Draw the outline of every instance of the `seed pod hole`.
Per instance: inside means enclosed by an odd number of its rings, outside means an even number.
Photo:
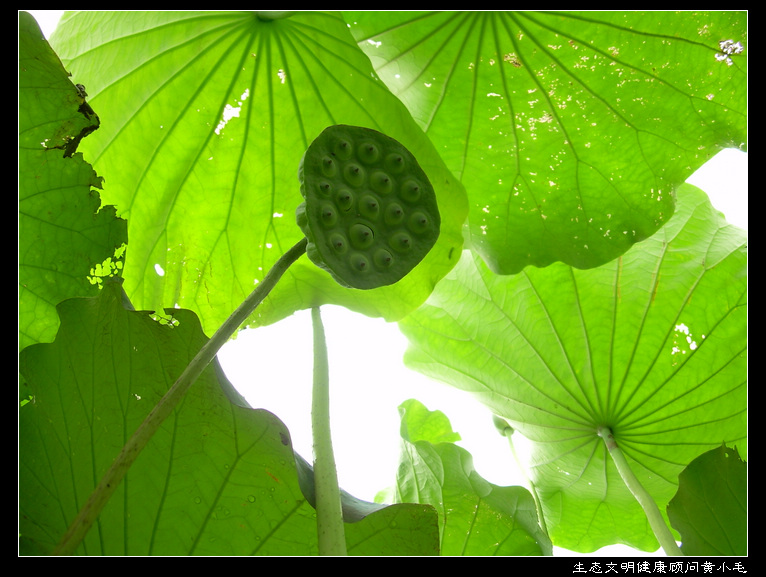
[[[349,185],[356,187],[360,187],[363,183],[365,178],[365,171],[359,164],[351,162],[344,166],[344,176]]]
[[[350,258],[350,264],[353,269],[357,271],[362,273],[367,272],[370,270],[369,262],[366,256],[360,253],[353,253]]]
[[[398,252],[408,252],[412,247],[412,239],[407,233],[401,232],[393,235],[391,238],[390,244],[393,249]]]
[[[422,233],[428,230],[430,222],[427,215],[423,212],[417,211],[412,214],[409,219],[409,229],[416,233]]]
[[[346,240],[340,233],[335,233],[329,236],[329,240],[330,244],[334,250],[338,254],[342,254],[347,253],[348,247]]]
[[[403,155],[399,153],[391,153],[387,155],[385,163],[387,170],[394,174],[400,174],[405,170],[406,166],[405,160]]]
[[[335,200],[338,207],[341,211],[346,212],[351,209],[354,201],[354,197],[352,193],[347,189],[340,189],[336,194]]]
[[[409,203],[414,204],[418,202],[421,195],[421,183],[414,179],[407,179],[403,184],[400,191],[401,197]]]
[[[335,161],[331,157],[327,156],[322,159],[322,171],[325,176],[330,177],[334,177],[337,171],[337,167]]]
[[[323,224],[327,227],[331,227],[335,225],[337,221],[338,217],[335,207],[329,204],[322,205],[321,214],[321,219]]]
[[[359,214],[365,218],[373,221],[377,219],[379,215],[380,207],[377,197],[367,194],[360,199],[358,207]]]
[[[353,152],[353,148],[352,143],[345,139],[338,139],[335,143],[332,149],[337,158],[341,160],[347,160],[352,156]]]
[[[393,256],[388,250],[380,248],[376,251],[374,257],[374,261],[376,266],[381,269],[386,269],[390,267],[394,261]]]
[[[403,220],[405,215],[404,211],[402,207],[399,203],[393,202],[388,204],[385,210],[385,216],[384,218],[387,225],[396,225],[400,224]]]
[[[370,177],[370,187],[376,192],[383,194],[390,194],[393,188],[393,182],[387,173],[378,170],[373,172]]]
[[[373,244],[374,238],[374,234],[371,228],[366,225],[357,223],[351,226],[349,233],[351,244],[356,248],[361,250],[369,248]]]
[[[366,164],[371,164],[377,161],[380,155],[379,147],[373,142],[369,141],[365,141],[359,145],[358,150],[358,155],[360,160]]]

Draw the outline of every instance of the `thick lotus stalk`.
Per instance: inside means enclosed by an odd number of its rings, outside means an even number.
[[[607,449],[613,460],[617,470],[627,487],[636,499],[646,514],[649,524],[665,553],[669,556],[684,556],[665,522],[656,503],[649,492],[644,488],[631,469],[627,459],[618,445],[610,429],[602,426],[597,429],[597,433],[605,442]]]
[[[313,141],[303,156],[299,170],[301,192],[305,200],[296,211],[297,221],[308,240],[307,254],[314,263],[326,270],[343,286],[360,289],[370,289],[392,284],[402,279],[421,261],[434,245],[439,235],[440,217],[434,191],[428,178],[411,153],[399,142],[379,132],[366,128],[344,125],[335,125],[327,128]]]
[[[314,370],[312,392],[312,423],[314,458],[314,483],[317,518],[317,540],[319,554],[335,556],[347,554],[342,506],[331,436],[330,418],[329,366],[325,333],[319,308],[315,306],[312,310],[312,321],[314,340]]]

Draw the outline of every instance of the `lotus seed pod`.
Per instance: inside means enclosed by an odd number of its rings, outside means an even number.
[[[324,130],[311,144],[304,154],[299,171],[301,193],[305,200],[296,211],[297,222],[308,239],[307,254],[314,263],[326,270],[343,286],[360,289],[371,289],[395,283],[408,274],[429,252],[439,236],[440,220],[435,194],[428,178],[411,153],[396,140],[370,129],[345,125],[335,125]]]

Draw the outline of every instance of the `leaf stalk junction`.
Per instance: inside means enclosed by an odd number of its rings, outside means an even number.
[[[604,441],[606,446],[623,481],[643,509],[651,527],[666,555],[671,556],[684,556],[665,522],[657,505],[653,498],[643,486],[633,472],[624,454],[617,443],[610,428],[601,426],[597,429],[597,433]]]

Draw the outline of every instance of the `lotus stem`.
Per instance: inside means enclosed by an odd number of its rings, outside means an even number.
[[[653,531],[665,553],[669,556],[682,556],[683,554],[664,520],[656,503],[652,497],[641,484],[633,472],[625,456],[619,447],[609,427],[599,427],[597,433],[602,437],[620,475],[626,485],[643,509]]]

